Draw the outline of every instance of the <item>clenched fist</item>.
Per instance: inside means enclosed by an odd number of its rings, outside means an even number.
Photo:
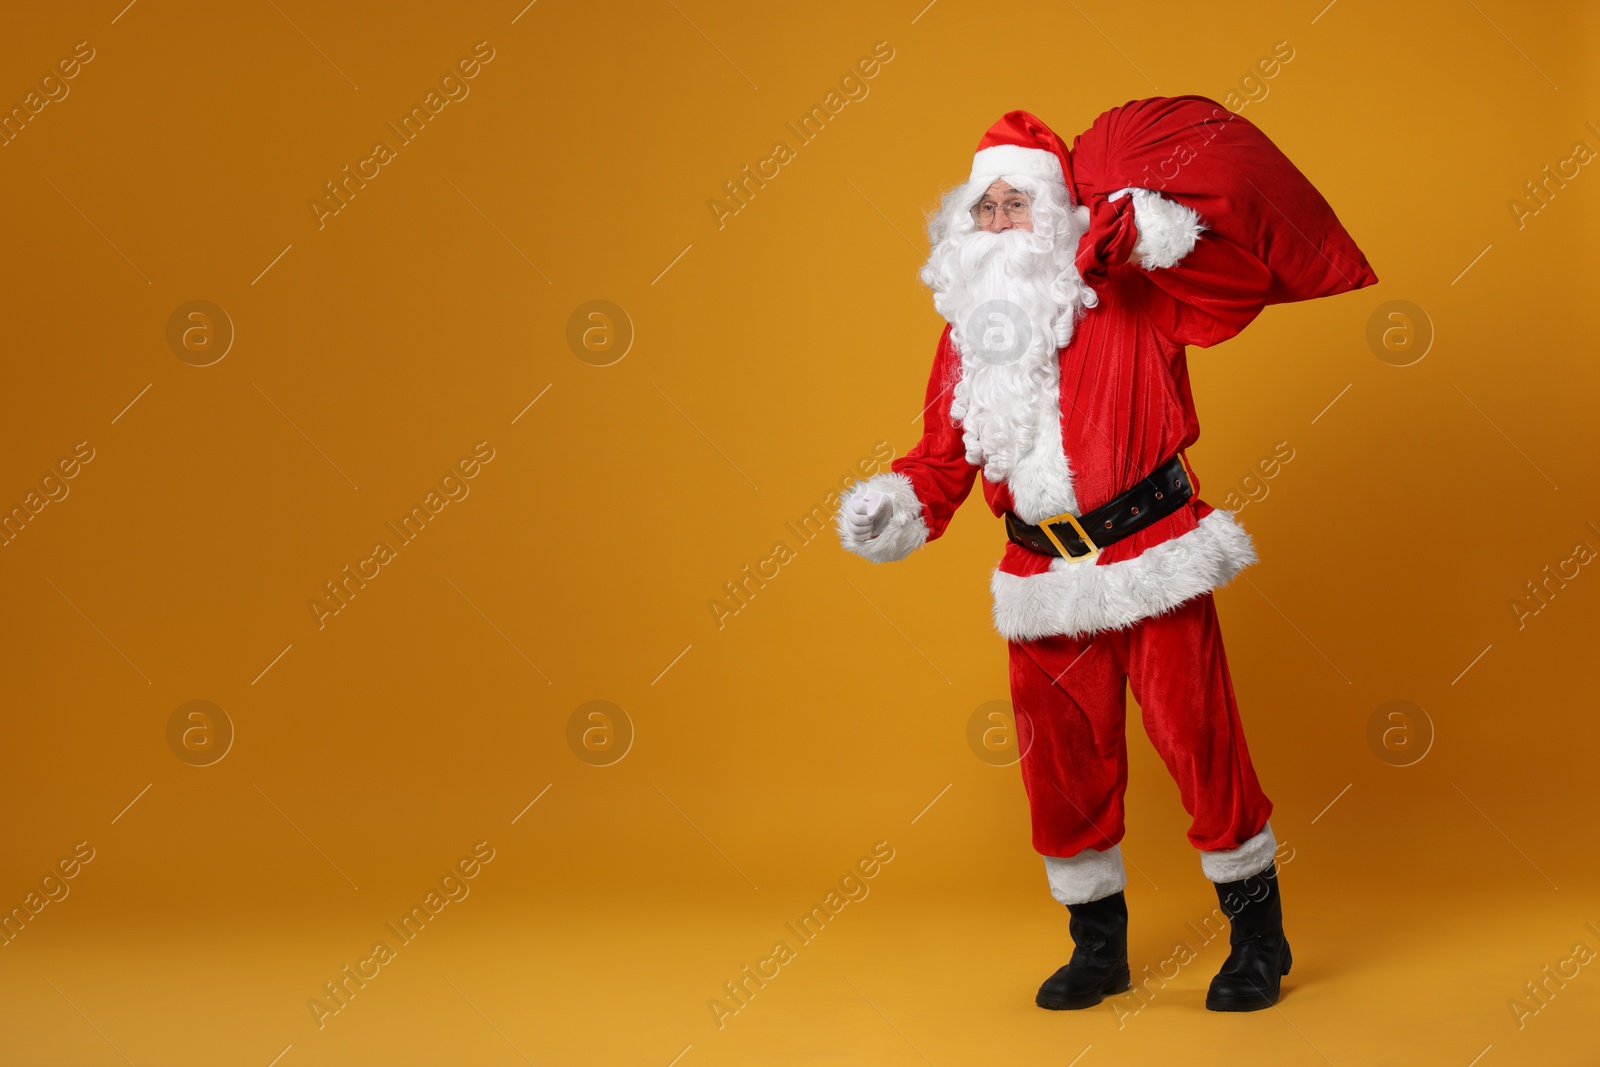
[[[893,502],[885,493],[874,491],[865,491],[854,496],[845,512],[845,527],[853,538],[859,541],[871,540],[883,532],[889,524],[893,510]]]

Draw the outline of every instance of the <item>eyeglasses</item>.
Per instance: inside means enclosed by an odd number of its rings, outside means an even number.
[[[1031,199],[1021,194],[1008,197],[999,204],[987,199],[974,206],[970,211],[974,219],[979,225],[989,225],[996,219],[998,211],[1002,211],[1011,222],[1018,223],[1029,221],[1031,217]]]

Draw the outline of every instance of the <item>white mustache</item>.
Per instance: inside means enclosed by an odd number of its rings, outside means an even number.
[[[1030,231],[1014,229],[997,232],[978,230],[963,238],[957,251],[957,262],[962,273],[970,277],[985,271],[996,257],[1001,256],[1009,274],[1026,274],[1049,267],[1050,249],[1045,239]]]

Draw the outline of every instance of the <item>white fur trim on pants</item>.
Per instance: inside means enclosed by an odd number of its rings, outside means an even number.
[[[908,476],[891,471],[876,473],[864,481],[855,482],[842,496],[836,518],[836,528],[844,548],[875,563],[893,562],[903,559],[927,541],[929,532],[923,516],[923,507]],[[857,494],[866,491],[882,492],[890,498],[893,508],[888,526],[874,538],[863,540],[854,538],[845,523],[846,510]]]
[[[1190,532],[1152,546],[1133,559],[1100,565],[1089,559],[1052,558],[1047,571],[1029,576],[1007,574],[996,568],[991,577],[994,628],[1008,640],[1021,641],[1057,634],[1072,636],[1128,626],[1147,616],[1158,614],[1226,583],[1242,568],[1257,561],[1251,539],[1228,511],[1212,510]]]
[[[1120,847],[1115,845],[1104,851],[1085,849],[1076,856],[1065,858],[1045,856],[1044,860],[1052,896],[1063,905],[1087,903],[1107,897],[1124,889],[1126,885],[1126,874]]]
[[[1125,194],[1133,194],[1135,222],[1138,233],[1134,251],[1139,258],[1139,265],[1148,270],[1173,266],[1191,251],[1205,227],[1197,212],[1152,190],[1130,187],[1113,192],[1108,199],[1114,200]]]
[[[1278,844],[1268,821],[1261,831],[1232,850],[1201,851],[1201,863],[1203,872],[1208,879],[1218,883],[1239,881],[1265,871],[1273,862]]]

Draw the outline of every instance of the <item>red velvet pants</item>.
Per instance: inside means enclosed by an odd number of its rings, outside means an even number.
[[[1042,855],[1069,858],[1088,848],[1105,850],[1123,839],[1127,765],[1125,736],[1126,692],[1130,684],[1148,736],[1177,784],[1183,806],[1193,819],[1187,837],[1198,850],[1232,850],[1262,829],[1272,810],[1251,764],[1234,697],[1213,597],[1209,592],[1127,627],[1078,637],[1052,636],[1009,644],[1010,680],[1023,779],[1029,801],[1034,849]]]

